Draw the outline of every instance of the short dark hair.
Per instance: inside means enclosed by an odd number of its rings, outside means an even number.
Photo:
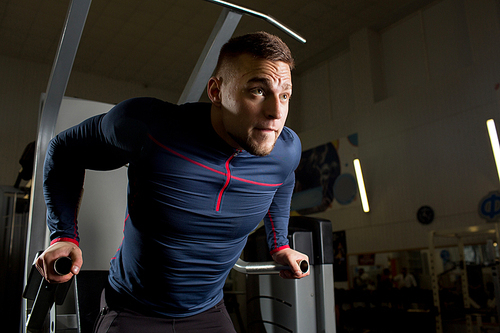
[[[248,54],[257,58],[273,61],[281,61],[289,65],[291,71],[295,66],[294,60],[290,50],[286,44],[278,37],[266,32],[262,31],[244,35],[230,39],[221,49],[216,68],[214,72],[217,75],[224,63],[237,57],[243,54]]]

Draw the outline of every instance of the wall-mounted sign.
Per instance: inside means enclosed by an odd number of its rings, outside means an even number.
[[[363,266],[367,266],[376,264],[375,263],[375,254],[361,254],[363,255],[358,255],[358,265]]]
[[[478,211],[480,216],[485,219],[489,222],[494,222],[500,219],[500,191],[492,191],[480,200],[478,207]]]

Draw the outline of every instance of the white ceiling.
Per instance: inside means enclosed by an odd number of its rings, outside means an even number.
[[[73,68],[78,71],[165,89],[181,93],[222,10],[221,6],[202,0],[93,0]],[[234,35],[261,30],[265,30],[278,35],[289,45],[296,59],[298,72],[321,61],[348,46],[347,39],[349,35],[364,27],[380,31],[404,17],[429,4],[431,0],[228,0],[235,4],[268,14],[298,33],[308,41],[302,44],[264,21],[255,17],[243,16]],[[6,56],[49,64],[53,63],[70,0],[0,0],[0,54]]]

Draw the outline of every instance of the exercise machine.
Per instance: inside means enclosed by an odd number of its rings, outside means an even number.
[[[279,277],[279,272],[290,267],[277,264],[270,257],[267,248],[265,228],[261,227],[249,237],[242,259],[238,260],[233,269],[248,276],[246,284],[248,331],[255,333],[276,333],[311,332],[336,333],[333,268],[333,243],[331,221],[300,216],[290,218],[288,239],[292,248],[308,255],[309,261],[302,260],[298,263],[303,273],[310,272],[310,275],[299,280],[286,280]],[[56,320],[55,305],[62,305],[73,280],[60,284],[48,284],[35,269],[35,256],[23,297],[33,301],[26,325],[27,332],[55,332]],[[98,314],[100,293],[107,279],[107,271],[82,271],[76,278],[78,332],[88,332]],[[54,269],[64,275],[71,267],[71,261],[67,258],[59,258]],[[50,320],[46,320],[49,313]]]
[[[271,258],[267,250],[265,227],[261,227],[250,236],[244,251],[243,257],[253,269],[249,272],[246,281],[248,331],[255,333],[315,332],[322,333],[336,333],[333,266],[334,258],[332,228],[330,221],[321,219],[302,216],[291,216],[289,223],[289,241],[291,248],[308,255],[310,275],[299,280],[285,280],[276,275],[282,267],[278,267],[273,271],[267,267]]]

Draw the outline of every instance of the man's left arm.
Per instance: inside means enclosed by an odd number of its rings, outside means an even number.
[[[279,264],[291,266],[291,270],[281,270],[280,277],[288,279],[299,279],[308,275],[308,272],[304,274],[300,269],[298,262],[305,260],[309,261],[308,256],[290,248],[288,241],[288,223],[290,211],[291,198],[295,182],[295,177],[294,172],[291,172],[285,182],[277,191],[268,213],[264,219],[266,227],[268,243],[273,260]]]

